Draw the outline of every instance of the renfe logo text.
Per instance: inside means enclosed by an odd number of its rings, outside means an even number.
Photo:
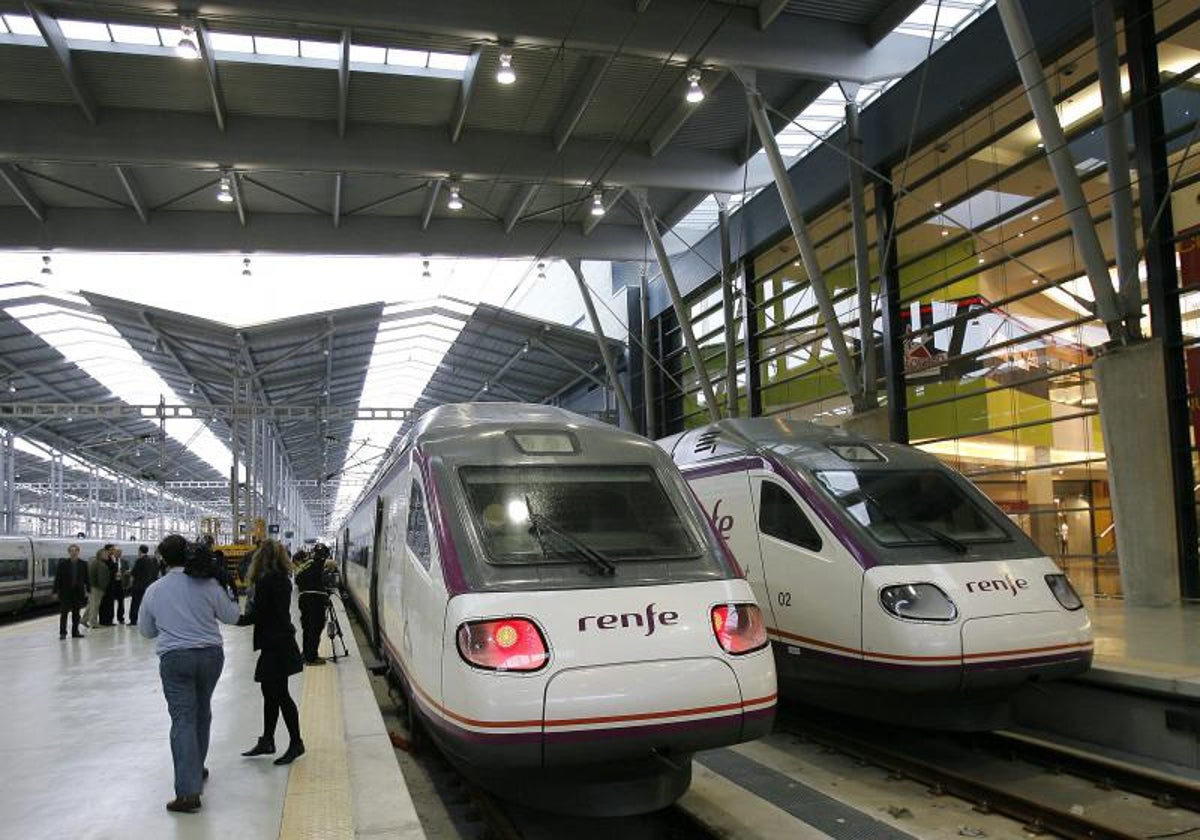
[[[988,592],[1009,591],[1015,597],[1019,591],[1028,588],[1029,584],[1028,580],[1021,578],[1014,578],[1010,575],[1006,574],[1004,579],[997,579],[967,582],[966,586],[968,593],[981,592]]]
[[[655,606],[652,602],[645,609],[644,614],[639,612],[632,613],[582,616],[578,621],[579,632],[583,632],[589,629],[588,622],[592,621],[595,628],[601,630],[610,630],[618,627],[625,628],[633,626],[647,628],[645,635],[650,636],[655,632],[657,624],[668,626],[676,624],[679,619],[678,613],[673,611],[665,611],[655,614]]]

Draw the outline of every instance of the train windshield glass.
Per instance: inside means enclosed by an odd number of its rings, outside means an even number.
[[[668,560],[694,558],[701,552],[651,467],[557,466],[553,467],[470,467],[460,470],[470,507],[483,538],[489,561],[498,564],[582,563],[594,565],[608,574],[624,560]]]
[[[962,487],[945,474],[934,470],[901,471],[895,470],[828,470],[815,472],[816,477],[845,510],[879,542],[885,545],[940,544],[960,554],[965,553],[967,543],[1008,541],[1010,537]]]

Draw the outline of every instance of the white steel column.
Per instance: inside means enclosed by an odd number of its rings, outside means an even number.
[[[634,416],[601,325],[587,282],[583,274],[580,259],[568,259],[567,261],[576,279],[585,310],[591,324],[606,371],[621,412],[632,430],[636,430],[638,426],[637,420]]]

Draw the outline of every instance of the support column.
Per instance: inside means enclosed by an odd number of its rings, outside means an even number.
[[[717,196],[721,267],[722,306],[724,325],[725,371],[727,417],[736,418],[739,414],[739,396],[737,378],[737,339],[734,323],[734,287],[727,196]]]
[[[0,455],[0,505],[3,509],[2,532],[7,535],[16,534],[18,529],[17,516],[17,497],[15,485],[15,434],[9,431],[4,433],[3,449]]]
[[[621,413],[625,418],[629,429],[636,430],[638,425],[629,403],[624,387],[621,381],[592,299],[590,290],[583,274],[581,260],[572,258],[567,261],[576,279],[586,312],[592,327],[607,374],[610,385],[616,397]]]
[[[755,90],[747,89],[748,106],[758,136],[769,162],[780,199],[788,219],[834,354],[842,383],[856,410],[861,406],[862,389],[836,314],[835,308],[787,171],[770,124],[762,96]]]
[[[872,297],[864,187],[862,141],[859,126],[859,107],[855,99],[859,86],[842,82],[841,87],[847,99],[845,106],[851,216],[855,263],[860,337],[860,368],[863,388],[862,411],[870,411],[878,407],[874,345],[874,307]]]
[[[710,419],[715,423],[721,419],[719,409],[705,363],[695,337],[685,304],[680,293],[674,276],[672,267],[644,193],[638,195],[638,202],[645,231],[654,249],[680,328],[683,339],[705,400]]]
[[[1096,314],[1107,328],[1112,340],[1125,341],[1129,337],[1125,330],[1125,319],[1112,285],[1106,261],[1065,135],[1057,114],[1020,0],[997,0],[997,7],[1044,145],[1045,152],[1067,215],[1074,244],[1084,264],[1096,305]]]
[[[889,437],[891,441],[905,444],[909,442],[904,354],[904,327],[902,318],[898,252],[893,235],[895,222],[894,215],[894,195],[889,171],[884,178],[875,184],[875,208],[882,308],[882,335],[884,375],[886,386]]]
[[[653,440],[661,434],[657,421],[654,359],[650,334],[649,298],[647,272],[644,264],[640,276],[640,292],[639,303],[641,327],[644,413],[646,436]]]
[[[1187,388],[1174,238],[1175,227],[1170,200],[1170,172],[1165,141],[1154,5],[1150,0],[1130,0],[1125,5],[1125,30],[1131,88],[1132,117],[1143,237],[1152,335],[1162,342],[1161,367],[1166,395],[1160,404],[1164,408],[1170,471],[1159,472],[1155,480],[1169,492],[1163,503],[1174,504],[1176,510],[1174,539],[1178,564],[1175,574],[1183,597],[1200,598],[1200,567],[1197,562],[1196,498],[1191,460]],[[1127,558],[1119,542],[1123,524],[1118,520],[1117,532],[1122,571]],[[1170,475],[1170,486],[1162,479]],[[1106,437],[1106,451],[1112,456]],[[1162,575],[1172,574],[1163,567]]]
[[[741,294],[743,318],[742,340],[744,349],[746,376],[747,404],[749,417],[757,417],[762,415],[761,371],[761,356],[758,332],[758,316],[759,304],[758,287],[755,280],[753,259],[746,257],[741,264]]]

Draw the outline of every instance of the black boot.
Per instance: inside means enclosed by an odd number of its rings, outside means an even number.
[[[291,741],[288,748],[283,755],[273,761],[274,765],[285,765],[289,764],[297,758],[304,754],[305,750],[305,746],[301,740],[297,739]]]
[[[259,738],[255,746],[249,750],[240,755],[248,757],[262,755],[273,754],[276,750],[273,740],[268,738]]]

